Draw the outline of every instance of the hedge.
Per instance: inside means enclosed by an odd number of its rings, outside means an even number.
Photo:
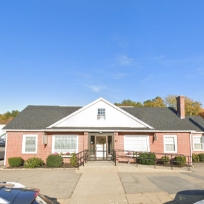
[[[195,162],[199,162],[200,160],[199,155],[195,154],[192,154],[192,161]]]
[[[161,157],[161,161],[163,164],[167,164],[170,160],[169,156],[165,156],[167,155]]]
[[[183,166],[186,164],[186,157],[184,156],[177,156],[174,158],[174,162],[176,165]]]
[[[46,165],[49,167],[61,167],[63,163],[63,159],[60,155],[54,154],[56,155],[52,154],[48,156],[46,160]]]
[[[24,167],[27,168],[34,168],[42,166],[44,163],[42,159],[41,158],[33,157],[31,158],[30,158],[24,162]]]
[[[8,158],[8,162],[11,168],[12,167],[18,167],[22,165],[23,165],[23,159],[20,157],[10,157],[12,158]]]
[[[204,153],[200,153],[199,155],[198,153],[199,159],[200,162],[204,162]]]
[[[72,153],[71,155],[70,162],[72,166],[76,167],[78,165],[77,161],[77,157],[75,153]]]
[[[139,163],[140,163],[144,165],[154,165],[155,163],[156,157],[154,153],[141,153],[139,157],[138,156]]]

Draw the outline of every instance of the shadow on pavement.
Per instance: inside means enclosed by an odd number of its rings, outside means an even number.
[[[167,202],[164,204],[172,204],[172,202],[180,204],[192,204],[196,202],[204,199],[204,190],[184,190],[186,191],[181,191],[177,193],[173,201]]]
[[[57,200],[56,198],[52,198],[48,196],[44,196],[47,197],[51,202],[52,200],[53,204],[60,204]]]

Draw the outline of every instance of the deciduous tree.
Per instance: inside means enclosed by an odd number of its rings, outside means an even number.
[[[142,103],[140,102],[135,102],[131,100],[125,100],[121,102],[123,103],[115,103],[115,105],[121,106],[125,106],[144,107],[172,107],[177,110],[177,99],[176,101],[177,95],[168,95],[163,99],[158,96],[155,98],[151,100],[147,100]],[[201,107],[201,103],[192,99],[188,97],[185,97],[185,112],[186,116],[190,116],[199,115],[203,117],[204,119],[204,112]]]
[[[18,110],[12,110],[14,111],[10,112],[9,111],[3,114],[0,114],[0,124],[7,124],[9,122],[20,113]]]
[[[157,97],[151,100],[144,101],[144,103],[143,103],[145,107],[165,107],[165,105],[164,100],[160,97],[157,96]]]

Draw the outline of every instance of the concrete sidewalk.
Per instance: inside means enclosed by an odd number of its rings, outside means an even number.
[[[183,171],[167,170],[160,171],[163,169],[159,168],[154,169],[153,166],[145,166],[135,167],[130,165],[121,164],[121,167],[126,166],[126,168],[140,168],[140,171],[125,171],[115,171],[115,167],[112,163],[88,162],[85,167],[80,167],[83,169],[83,173],[75,173],[75,170],[69,169],[23,169],[19,170],[15,169],[5,170],[0,168],[0,181],[12,181],[21,183],[28,187],[39,188],[41,193],[45,195],[49,198],[56,204],[127,204],[148,204],[152,203],[157,204],[191,204],[197,201],[204,199],[204,182],[203,165],[199,165],[190,172],[184,169],[179,169]]]
[[[100,204],[109,203],[113,204],[114,203],[118,203],[124,204],[128,203],[127,200],[125,193],[120,181],[119,177],[117,173],[84,173],[81,177],[72,195],[69,203],[72,204],[90,204],[94,203]]]
[[[107,204],[142,204],[149,203],[160,204],[174,200],[175,195],[169,195],[165,192],[163,192],[155,186],[149,181],[145,185],[152,185],[152,192],[142,193],[130,193],[125,192],[125,191],[119,176],[117,173],[84,173],[81,177],[70,199],[66,200],[57,200],[62,204],[68,204],[66,203],[73,204]],[[154,192],[156,187],[158,192]]]
[[[198,189],[204,189],[202,185],[197,181],[195,181],[191,175],[192,173],[186,168],[175,168],[172,170],[168,167],[157,166],[156,169],[152,166],[139,165],[136,167],[135,165],[119,163],[115,167],[112,162],[101,161],[99,162],[88,162],[78,170],[75,171],[82,174],[73,193],[69,199],[64,199],[58,200],[59,203],[66,204],[107,204],[159,204],[191,204],[199,200],[204,199],[204,193]],[[192,189],[196,191],[191,191],[194,195],[190,195],[188,191],[185,195],[187,189]],[[181,192],[181,194],[177,193]]]
[[[107,172],[113,172],[117,173],[124,172],[138,172],[136,173],[143,172],[154,172],[152,173],[159,172],[163,173],[166,172],[185,172],[191,170],[192,168],[189,169],[188,167],[175,167],[174,165],[173,169],[173,171],[169,165],[169,167],[161,166],[156,165],[154,168],[154,165],[145,165],[137,164],[137,166],[134,164],[121,163],[117,163],[115,167],[114,163],[111,161],[90,161],[86,163],[85,164],[84,166],[80,166],[78,170],[76,170],[76,173],[91,173],[95,172],[97,173],[102,172],[100,173]]]

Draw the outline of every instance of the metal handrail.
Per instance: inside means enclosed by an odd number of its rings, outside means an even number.
[[[128,161],[132,158],[137,167],[140,159],[140,156],[142,153],[153,154],[155,155],[155,158],[143,158],[143,160],[152,160],[154,164],[154,168],[156,168],[156,166],[162,157],[160,158],[156,157],[160,155],[164,156],[165,160],[163,160],[163,161],[166,167],[167,159],[166,159],[168,156],[172,171],[173,169],[174,164],[176,164],[178,165],[182,163],[182,157],[183,157],[187,158],[185,163],[187,166],[189,171],[192,164],[192,158],[191,156],[187,156],[183,154],[169,153],[164,153],[148,152],[144,152],[128,150],[120,149],[115,149],[114,152],[114,158],[115,164],[116,166],[116,161],[120,159],[121,158],[125,159]],[[180,157],[180,161],[177,161],[173,159],[176,157]]]
[[[77,153],[76,155],[77,157],[77,161],[78,167],[82,165],[84,166],[84,162],[85,164],[87,162],[88,154],[88,149],[86,149],[82,151]]]
[[[117,161],[121,159],[119,158],[122,158],[128,162],[130,159],[131,158],[134,162],[136,166],[137,167],[140,160],[141,160],[140,155],[144,153],[150,154],[154,154],[156,156],[152,158],[148,157],[146,158],[142,158],[143,160],[148,161],[153,161],[154,169],[161,161],[166,167],[168,162],[170,163],[170,166],[172,170],[175,165],[177,165],[177,166],[182,163],[182,157],[183,157],[187,158],[185,162],[185,165],[187,165],[189,171],[192,164],[192,158],[191,156],[187,156],[183,154],[171,153],[166,153],[148,152],[136,151],[120,149],[113,149],[111,152],[112,157],[109,159],[113,161],[115,166],[117,165]],[[86,149],[76,154],[77,158],[78,167],[82,165],[84,166],[85,163],[88,162],[89,152],[93,153],[93,151]],[[176,157],[180,157],[180,161],[178,160],[177,162],[174,158]],[[162,157],[164,157],[164,160],[161,160]],[[98,152],[102,152],[104,151],[100,151]]]

